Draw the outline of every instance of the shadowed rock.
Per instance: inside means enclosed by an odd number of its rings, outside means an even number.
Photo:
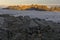
[[[56,26],[59,27],[59,24],[58,24],[51,22],[41,19],[37,18],[31,18],[28,16],[26,16],[22,17],[24,16],[20,16],[16,17],[12,16],[1,15],[0,18],[0,39],[3,40],[56,40],[54,39],[59,40],[60,34],[60,32],[57,32],[57,30],[55,30]],[[54,25],[51,25],[52,24]]]

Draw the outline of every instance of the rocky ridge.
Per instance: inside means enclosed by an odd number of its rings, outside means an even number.
[[[30,16],[20,16],[16,17],[6,14],[2,14],[4,15],[0,15],[0,40],[60,40],[60,30],[59,32],[60,26],[59,28],[60,24],[60,23],[56,23],[49,21],[44,20],[46,19],[33,18],[28,17]],[[58,29],[58,30],[57,31],[57,29]]]

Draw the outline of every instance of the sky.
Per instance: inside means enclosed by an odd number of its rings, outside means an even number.
[[[58,4],[56,5],[60,4],[60,0],[0,0],[0,5],[10,5],[21,4]]]

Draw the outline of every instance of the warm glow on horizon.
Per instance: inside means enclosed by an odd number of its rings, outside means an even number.
[[[50,5],[51,4],[60,5],[60,0],[0,0],[0,5],[15,5],[26,4],[43,4]]]

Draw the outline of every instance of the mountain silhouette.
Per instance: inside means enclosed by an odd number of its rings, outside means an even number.
[[[42,11],[48,11],[44,9],[40,9],[32,7],[33,8],[25,9],[27,10],[31,10]]]

